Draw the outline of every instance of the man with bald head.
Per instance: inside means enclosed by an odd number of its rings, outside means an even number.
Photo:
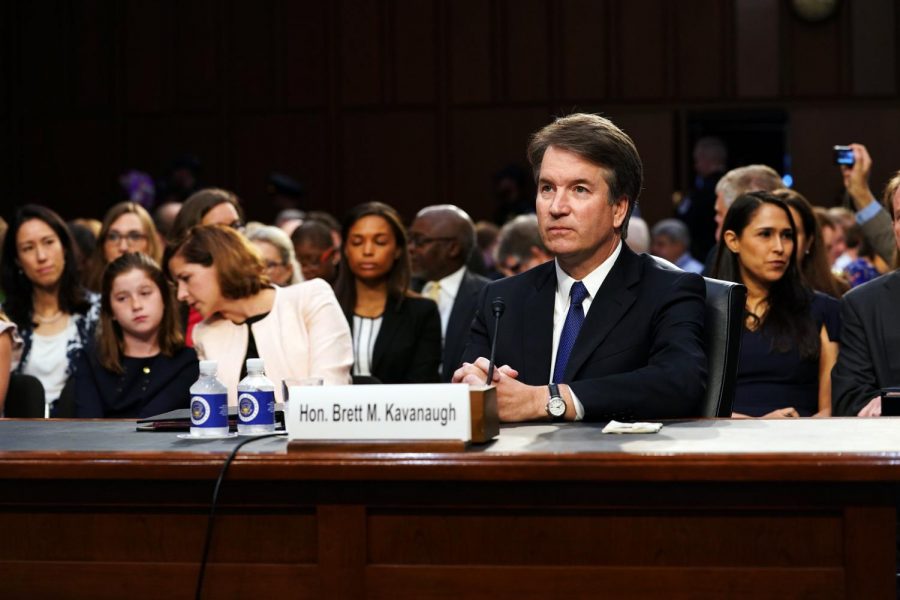
[[[460,363],[465,342],[474,314],[477,295],[488,282],[486,278],[471,272],[465,266],[475,248],[476,241],[474,224],[467,213],[454,205],[434,205],[421,209],[409,229],[409,247],[413,276],[424,283],[420,293],[437,303],[441,318],[443,349],[441,372],[442,381],[447,382]]]

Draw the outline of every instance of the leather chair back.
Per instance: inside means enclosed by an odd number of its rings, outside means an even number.
[[[36,378],[29,375],[15,373],[10,375],[10,379],[4,409],[4,416],[11,418],[43,418],[45,413],[45,391],[40,381]]]
[[[704,331],[708,361],[708,373],[707,390],[701,413],[703,417],[731,417],[740,351],[743,315],[746,301],[747,290],[744,285],[704,277],[706,285],[706,310]]]

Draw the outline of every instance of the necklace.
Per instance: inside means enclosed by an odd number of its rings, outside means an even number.
[[[51,324],[57,322],[64,314],[60,309],[57,312],[47,317],[36,314],[32,315],[35,321],[40,324]]]

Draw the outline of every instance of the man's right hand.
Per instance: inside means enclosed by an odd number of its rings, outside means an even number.
[[[872,165],[872,160],[865,146],[861,144],[850,144],[854,154],[854,162],[853,166],[841,165],[844,186],[853,203],[856,211],[861,210],[875,200],[874,196],[869,187],[869,177]]]

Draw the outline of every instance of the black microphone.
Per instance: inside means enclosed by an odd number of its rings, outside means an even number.
[[[504,312],[505,308],[505,302],[501,297],[497,297],[492,300],[491,306],[493,314],[495,318],[495,329],[493,338],[489,363],[489,367],[485,384],[487,385],[491,385],[493,376],[496,346],[499,330],[500,319]]]

